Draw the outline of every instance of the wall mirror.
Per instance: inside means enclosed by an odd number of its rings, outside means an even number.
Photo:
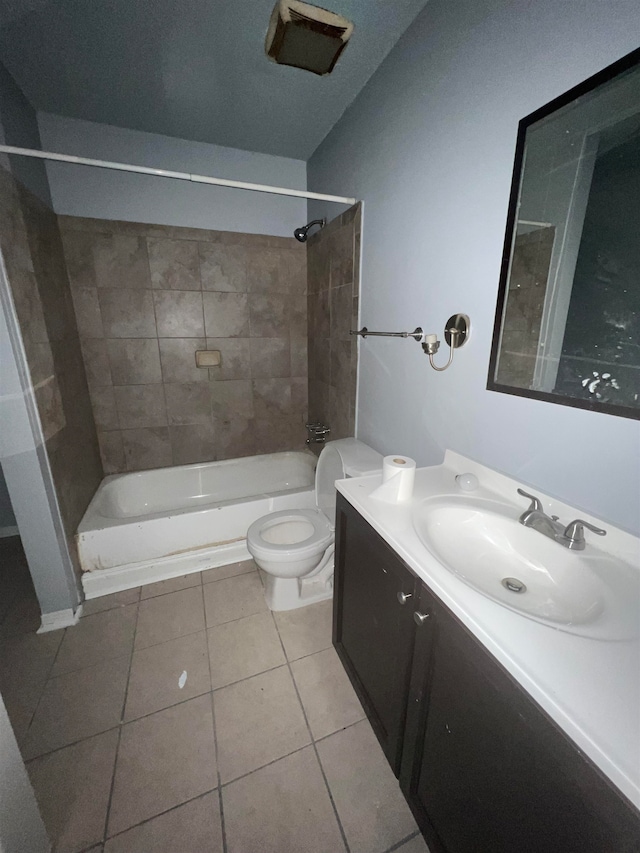
[[[640,49],[521,121],[519,129],[488,381],[491,390],[640,419]]]

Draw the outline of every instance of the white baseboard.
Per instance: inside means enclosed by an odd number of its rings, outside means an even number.
[[[236,542],[154,560],[86,572],[81,577],[86,600],[152,583],[200,571],[250,559],[250,555],[246,547],[246,540],[242,539]]]
[[[17,525],[10,526],[0,527],[0,538],[5,538],[17,536],[19,535],[19,530]]]
[[[77,624],[82,614],[82,605],[79,605],[75,612],[70,608],[41,615],[41,625],[36,633],[40,634],[73,626]]]

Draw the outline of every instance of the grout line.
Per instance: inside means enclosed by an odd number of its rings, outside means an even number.
[[[143,826],[159,817],[170,813],[184,806],[197,801],[215,792],[218,788],[213,788],[177,804],[137,823],[108,837],[106,840],[110,841],[123,835],[133,829]],[[94,849],[93,845],[88,848],[82,853],[88,853]]]
[[[392,853],[402,848],[402,846],[417,837],[421,837],[421,833],[419,829],[418,829],[392,845],[382,853]]]
[[[210,694],[210,699],[212,718],[214,745],[214,754],[216,765],[218,799],[223,853],[227,853],[228,847],[227,843],[221,780],[219,761],[219,752],[217,734],[217,729],[215,719],[215,702],[212,688]],[[210,686],[212,687],[213,679],[211,665],[211,656],[209,647],[208,636],[205,628],[205,641],[210,680]],[[205,608],[204,593],[204,583],[201,583],[203,609]]]
[[[107,831],[110,815],[115,784],[115,780],[123,728],[124,726],[123,721],[128,695],[132,664],[135,647],[135,641],[137,633],[139,614],[139,604],[136,611],[136,616],[129,662],[129,666],[125,691],[120,716],[120,721],[118,727],[118,734],[113,765],[111,782],[105,815],[102,843],[105,843],[107,836]]]
[[[291,666],[291,662],[288,660],[277,622],[271,610],[271,615],[286,659],[289,672],[303,715],[311,740],[311,744],[324,782],[344,846],[346,853],[350,853],[350,848],[329,784],[324,768],[321,762],[316,743],[298,688]]]
[[[63,630],[63,635],[59,643],[48,670],[45,678],[43,681],[42,688],[33,712],[29,720],[29,724],[25,730],[24,737],[20,739],[25,742],[34,720],[37,712],[42,702],[47,685],[55,677],[51,674],[63,643],[68,627]]]

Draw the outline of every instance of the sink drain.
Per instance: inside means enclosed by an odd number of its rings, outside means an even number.
[[[520,594],[526,592],[527,588],[523,582],[516,578],[511,577],[507,577],[501,580],[503,587],[512,592]]]

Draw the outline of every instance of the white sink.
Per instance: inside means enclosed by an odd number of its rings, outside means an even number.
[[[517,507],[482,498],[452,496],[425,499],[415,507],[413,515],[414,528],[423,544],[442,565],[476,590],[507,608],[561,630],[599,639],[620,640],[636,637],[640,620],[640,585],[637,572],[625,562],[600,550],[588,541],[584,552],[571,551],[540,533],[520,524],[518,520],[520,511]]]

